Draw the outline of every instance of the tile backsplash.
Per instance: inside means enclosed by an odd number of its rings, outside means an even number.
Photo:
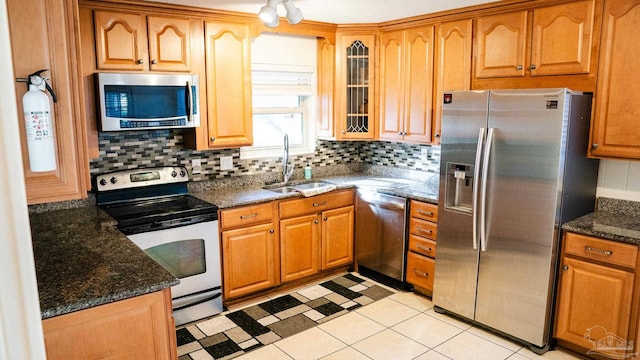
[[[182,130],[147,130],[141,131],[99,132],[99,157],[90,161],[91,176],[111,171],[158,166],[184,166],[192,174],[191,159],[202,159],[200,172],[192,175],[193,181],[220,179],[248,175],[280,174],[282,170],[281,157],[253,159],[240,159],[240,152],[239,148],[218,150],[194,151],[184,147]],[[378,141],[341,141],[317,140],[315,153],[310,155],[300,155],[290,157],[297,171],[301,172],[308,160],[313,168],[337,165],[376,165],[439,173],[440,148],[436,146],[409,144]],[[221,156],[231,156],[233,160],[233,170],[222,171],[220,167]]]
[[[603,197],[635,201],[640,201],[640,162],[636,161],[631,161],[607,159],[600,160],[598,184],[597,193],[597,197]]]

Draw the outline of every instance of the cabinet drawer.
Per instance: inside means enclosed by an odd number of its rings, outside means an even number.
[[[280,218],[286,218],[320,212],[329,209],[353,205],[353,193],[350,189],[345,191],[338,191],[302,199],[288,200],[280,202]]]
[[[411,234],[410,233],[409,240],[409,250],[413,251],[420,254],[434,258],[436,257],[436,242],[432,240]]]
[[[409,219],[410,234],[415,235],[434,240],[436,240],[437,236],[437,224],[429,221],[425,221],[420,219],[414,218]]]
[[[636,245],[627,244],[573,233],[565,233],[565,238],[564,253],[573,255],[585,258],[604,262],[615,265],[627,267],[632,269],[636,267],[637,255],[638,250]]]
[[[409,283],[431,291],[433,290],[433,284],[434,260],[430,258],[410,252],[407,253],[406,280]]]
[[[241,226],[245,226],[265,222],[271,221],[274,216],[272,203],[261,204],[231,209],[228,209],[221,211],[220,222],[221,229],[226,229]]]
[[[422,219],[424,220],[436,222],[438,215],[438,206],[434,204],[425,203],[414,200],[410,200],[410,217]]]

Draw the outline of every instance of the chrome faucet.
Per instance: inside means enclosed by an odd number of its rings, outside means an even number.
[[[284,141],[283,166],[283,173],[284,183],[288,182],[291,177],[293,173],[294,167],[289,165],[289,147],[288,134],[285,133],[284,137]]]

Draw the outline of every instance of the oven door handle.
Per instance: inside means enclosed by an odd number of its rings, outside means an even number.
[[[174,311],[180,310],[186,308],[200,304],[217,298],[222,296],[221,290],[220,286],[215,288],[188,295],[177,298],[172,299],[172,307]]]

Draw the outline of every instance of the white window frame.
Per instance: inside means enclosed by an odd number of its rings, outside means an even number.
[[[263,71],[298,72],[311,74],[309,89],[303,93],[296,95],[300,98],[301,106],[294,108],[253,108],[253,114],[284,113],[282,112],[297,113],[301,112],[303,117],[303,135],[304,143],[301,145],[295,145],[291,144],[289,148],[289,155],[307,155],[315,153],[316,137],[315,115],[316,87],[316,79],[317,75],[316,70],[309,66],[285,65],[263,64],[252,64],[254,70]],[[254,147],[252,146],[240,148],[240,159],[247,159],[282,157],[283,153],[283,145],[275,146]],[[278,95],[278,91],[282,91],[283,96],[292,94],[290,86],[284,85],[279,86],[277,85],[258,86],[254,86],[253,95]]]

